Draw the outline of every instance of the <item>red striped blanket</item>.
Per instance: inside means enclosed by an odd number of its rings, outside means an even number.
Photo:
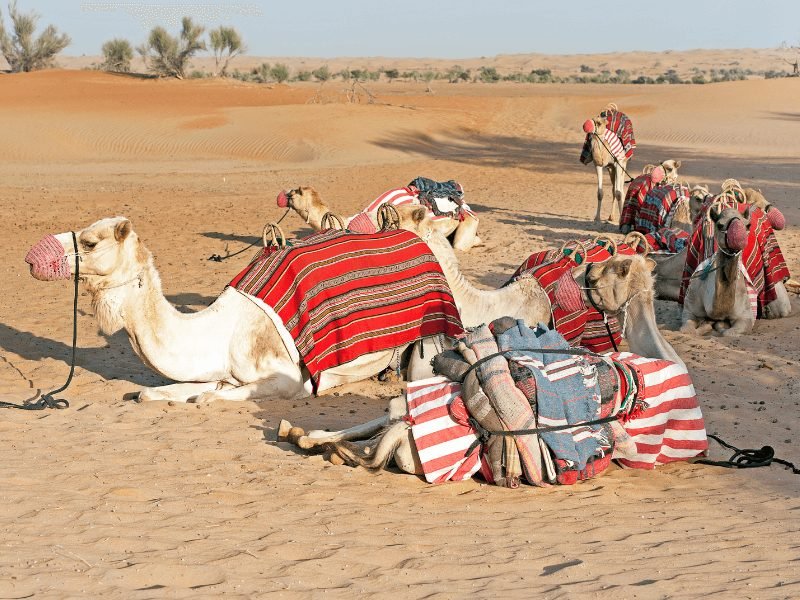
[[[569,255],[558,258],[559,250],[551,250],[535,253],[529,256],[515,272],[510,281],[514,281],[522,276],[535,278],[546,292],[551,303],[552,323],[558,332],[573,346],[581,346],[596,352],[604,352],[612,349],[620,344],[622,337],[622,327],[615,315],[608,315],[608,329],[604,316],[580,297],[580,291],[571,275],[571,270],[578,264],[573,261],[571,252],[568,248]],[[611,256],[608,250],[601,244],[595,244],[593,240],[583,241],[588,249],[587,263],[602,262]],[[633,251],[627,244],[619,244],[617,248],[618,253],[633,255]]]
[[[632,180],[626,192],[620,219],[620,228],[625,225],[633,226],[639,211],[648,193],[652,190],[655,185],[650,174],[642,174]]]
[[[790,274],[773,230],[765,212],[759,208],[753,208],[750,215],[750,227],[747,244],[742,253],[741,259],[753,285],[758,292],[759,315],[765,306],[776,299],[775,285],[789,278]],[[716,251],[716,242],[706,249],[703,228],[706,214],[710,206],[710,202],[705,205],[696,218],[693,232],[688,244],[688,250],[684,268],[678,302],[683,304],[690,280],[698,265]],[[749,205],[741,203],[736,206],[742,213]]]
[[[690,191],[687,185],[677,184],[671,185],[667,184],[653,187],[646,195],[634,218],[634,229],[644,234],[653,233],[664,227],[671,227],[671,219],[679,202],[688,202]]]
[[[607,110],[599,115],[606,118],[606,126],[608,132],[614,134],[619,141],[622,153],[621,155],[614,154],[619,160],[623,156],[628,160],[632,158],[636,144],[631,120],[623,112]],[[588,165],[591,161],[591,138],[593,134],[589,133],[586,137],[580,156],[580,162]]]
[[[708,446],[703,417],[690,376],[684,367],[666,360],[640,357],[627,352],[608,354],[613,359],[621,362],[635,374],[638,391],[636,401],[642,407],[622,425],[636,445],[636,455],[625,458],[612,455],[621,465],[632,468],[649,469],[671,462],[689,459],[705,455]],[[627,393],[625,378],[621,377],[621,396]]]
[[[690,240],[690,234],[682,229],[666,227],[662,227],[653,232],[645,234],[645,238],[652,249],[658,252],[664,252],[673,254],[682,252]],[[644,244],[637,248],[640,253],[644,253],[645,249]]]
[[[619,406],[629,389],[622,368],[633,374],[638,393],[633,401],[638,410],[621,424],[626,433],[632,437],[635,451],[624,456],[612,455],[622,466],[649,470],[660,465],[705,455],[708,447],[703,417],[691,380],[685,368],[666,360],[645,358],[626,352],[607,354],[614,360],[620,385],[615,405]],[[467,458],[464,451],[477,441],[477,435],[463,415],[463,403],[460,397],[460,385],[442,376],[409,384],[407,399],[412,431],[426,480],[431,483],[466,480],[479,472],[487,479],[488,466],[483,463],[477,446]]]
[[[256,296],[273,308],[294,340],[299,354],[311,375],[316,392],[322,371],[351,361],[365,354],[395,348],[427,336],[442,334],[452,337],[463,331],[456,305],[440,266],[426,244],[410,231],[398,230],[369,234],[352,234],[345,231],[325,230],[298,241],[283,249],[265,248],[229,285],[247,294]]]

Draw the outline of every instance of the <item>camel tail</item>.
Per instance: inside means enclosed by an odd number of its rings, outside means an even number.
[[[347,441],[337,442],[330,442],[323,445],[323,449],[339,455],[349,466],[361,466],[370,471],[378,471],[384,469],[388,463],[394,456],[402,441],[406,438],[407,424],[402,422],[397,422],[383,430],[377,437],[377,444],[372,452],[368,454],[357,445]]]

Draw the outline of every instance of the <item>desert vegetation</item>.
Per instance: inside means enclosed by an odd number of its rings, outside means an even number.
[[[22,13],[18,10],[16,0],[12,0],[8,6],[10,28],[7,32],[2,15],[0,15],[0,51],[8,63],[12,72],[27,72],[53,66],[55,56],[65,48],[71,41],[68,35],[60,33],[54,25],[48,25],[37,38],[35,35],[36,27],[40,16],[34,12],[28,13]]]

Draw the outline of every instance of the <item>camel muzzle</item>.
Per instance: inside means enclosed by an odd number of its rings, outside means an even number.
[[[35,279],[44,281],[67,280],[71,278],[71,272],[64,247],[54,235],[48,235],[32,247],[25,256],[25,260],[30,266],[30,273]]]
[[[289,199],[285,191],[281,191],[276,198],[277,206],[281,208],[287,208],[289,205]]]
[[[725,233],[725,242],[728,249],[729,250],[736,252],[742,251],[746,247],[748,238],[748,231],[743,222],[739,219],[734,219],[729,225]]]
[[[774,230],[784,230],[786,223],[785,218],[781,211],[774,206],[769,205],[766,210],[767,217]]]

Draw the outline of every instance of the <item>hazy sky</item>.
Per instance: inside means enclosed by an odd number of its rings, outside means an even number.
[[[250,1],[188,0],[151,1],[18,0],[18,7],[24,12],[34,10],[41,15],[40,28],[50,23],[71,35],[72,43],[64,52],[69,55],[98,55],[104,40],[122,36],[137,45],[144,41],[149,30],[158,23],[177,34],[180,17],[187,14],[208,28],[223,24],[237,28],[242,33],[251,55],[328,57],[361,56],[463,58],[515,53],[571,54],[639,50],[682,50],[698,48],[770,48],[785,42],[796,46],[800,41],[800,0],[673,0],[650,2],[639,0],[545,0],[316,0]],[[6,0],[0,0],[0,9],[7,20]]]

